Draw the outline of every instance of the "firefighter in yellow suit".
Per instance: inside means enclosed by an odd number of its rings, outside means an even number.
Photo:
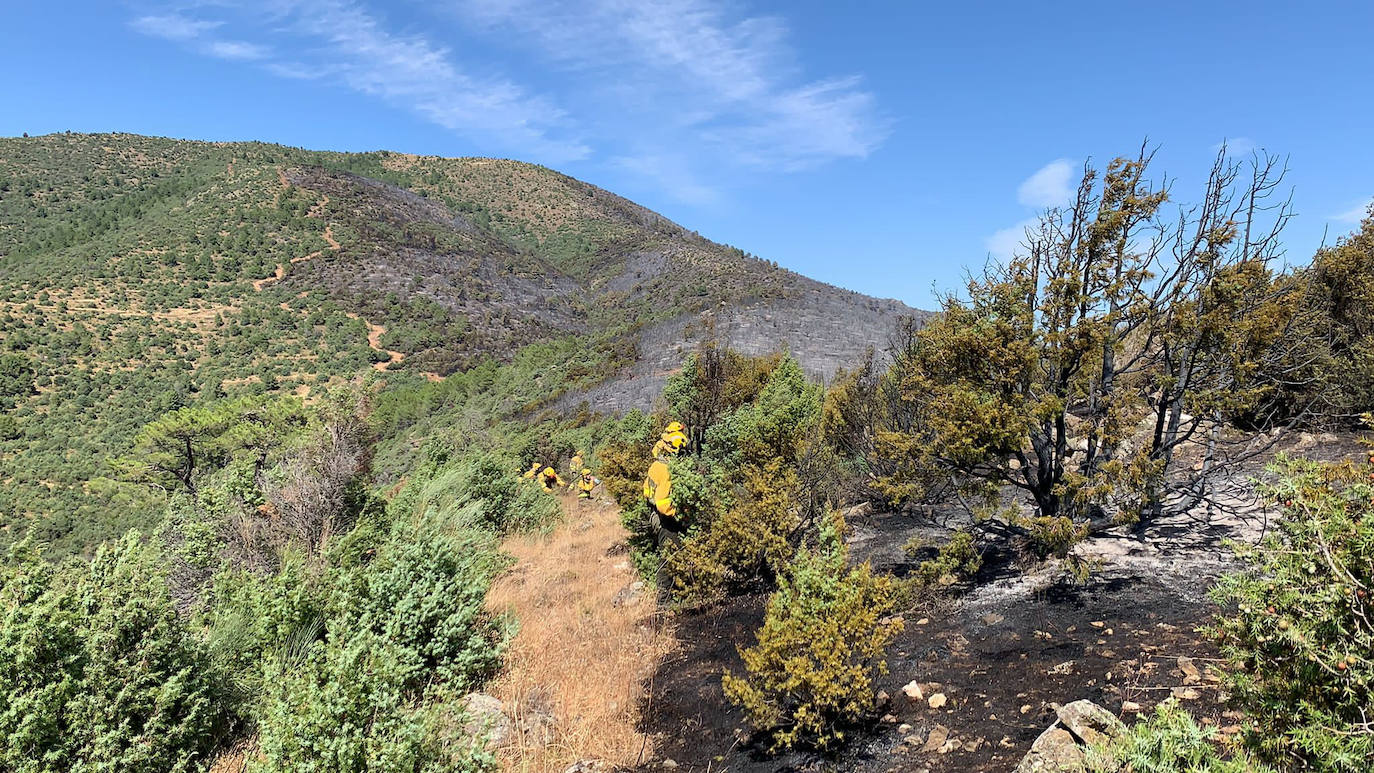
[[[549,466],[544,468],[539,474],[538,479],[546,491],[553,491],[566,485],[553,467]]]
[[[571,475],[576,476],[580,474],[584,464],[584,460],[581,451],[575,451],[569,462],[569,471]]]
[[[586,468],[581,468],[578,479],[569,487],[577,489],[577,497],[580,505],[591,500],[593,491],[600,481],[593,476],[590,469]]]
[[[522,479],[527,480],[534,480],[539,473],[541,466],[540,462],[536,460],[537,461],[532,462],[531,467],[521,475]]]
[[[683,425],[673,421],[665,429],[653,450],[655,460],[650,466],[644,482],[644,496],[651,506],[650,521],[659,549],[680,543],[686,532],[685,526],[679,518],[671,497],[671,481],[669,464],[686,445],[687,439]]]

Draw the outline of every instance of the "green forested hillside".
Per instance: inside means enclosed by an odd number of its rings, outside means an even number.
[[[498,367],[532,344],[548,342],[525,367],[544,372],[525,398],[499,410],[528,410],[625,369],[636,359],[636,331],[659,320],[766,299],[806,300],[821,289],[855,305],[868,299],[814,283],[733,249],[713,244],[628,201],[545,168],[504,160],[427,158],[388,153],[319,153],[256,143],[203,143],[125,135],[58,135],[0,140],[0,401],[0,528],[7,542],[33,526],[40,539],[77,551],[130,526],[154,522],[162,495],[115,480],[105,461],[126,449],[135,429],[164,412],[212,396],[272,393],[318,394],[322,386],[382,370],[393,385],[431,382],[486,362]],[[437,396],[465,388],[428,387]]]

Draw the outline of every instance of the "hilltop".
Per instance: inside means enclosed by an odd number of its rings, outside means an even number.
[[[305,395],[375,369],[397,383],[440,380],[488,364],[544,365],[551,374],[509,411],[647,408],[685,352],[708,333],[749,354],[788,348],[812,377],[826,377],[873,347],[881,350],[906,306],[825,285],[703,237],[617,195],[543,167],[504,159],[423,157],[383,151],[357,154],[315,152],[259,143],[207,143],[118,134],[58,134],[0,140],[0,348],[5,354],[5,413],[0,431],[0,527],[12,535],[36,518],[41,539],[78,548],[152,519],[159,498],[144,489],[114,480],[104,465],[145,421],[206,395],[291,392]]]

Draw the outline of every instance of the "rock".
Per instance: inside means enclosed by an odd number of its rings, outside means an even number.
[[[1191,687],[1173,687],[1171,693],[1174,697],[1183,700],[1195,700],[1201,697],[1201,693],[1197,690]]]
[[[1082,773],[1085,769],[1082,752],[1072,734],[1056,724],[1045,731],[1034,742],[1030,751],[1025,755],[1016,769],[1016,773]]]
[[[676,763],[672,758],[666,758],[660,762],[660,767],[667,769],[674,769],[678,767],[678,763]]]
[[[922,748],[922,752],[935,752],[942,748],[949,736],[949,729],[942,725],[937,724],[932,728],[928,737]]]
[[[1066,675],[1074,673],[1074,661],[1066,661],[1048,669],[1047,673],[1050,675]]]
[[[903,693],[912,701],[921,701],[925,699],[921,686],[915,679],[902,688]]]
[[[643,596],[642,583],[635,583],[621,589],[612,597],[611,604],[614,608],[634,603]],[[639,588],[633,587],[640,584]]]
[[[486,735],[488,749],[496,749],[508,742],[513,732],[513,723],[505,714],[502,702],[493,696],[480,693],[471,693],[464,698],[465,718],[464,726],[467,734],[471,736]]]
[[[946,696],[942,693],[935,693],[928,698],[927,703],[931,709],[939,709],[945,706],[947,702]]]
[[[1122,704],[1121,709],[1123,713],[1139,713],[1142,709],[1141,705],[1132,701],[1124,701]]]
[[[1190,657],[1184,656],[1179,656],[1177,660],[1178,667],[1184,676],[1184,685],[1198,684],[1201,680],[1201,671]]]
[[[1056,707],[1056,713],[1061,724],[1086,744],[1092,744],[1107,740],[1124,731],[1124,725],[1111,713],[1089,700],[1079,700],[1062,707]]]
[[[996,613],[989,613],[982,616],[981,620],[985,625],[990,626],[996,625],[1004,620],[1004,616]]]
[[[608,770],[606,763],[599,760],[579,760],[568,767],[563,773],[599,773]]]
[[[913,729],[912,725],[904,723],[899,725],[897,729],[898,733],[904,736],[911,733]]]
[[[882,707],[890,704],[890,695],[884,690],[879,690],[875,697],[876,705]]]

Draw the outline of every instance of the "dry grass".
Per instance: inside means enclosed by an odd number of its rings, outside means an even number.
[[[492,690],[516,721],[517,733],[500,755],[504,770],[534,773],[559,772],[579,759],[598,759],[617,765],[631,765],[652,752],[651,744],[636,729],[648,679],[676,642],[648,592],[626,600],[622,591],[637,579],[625,553],[613,548],[623,546],[626,535],[614,506],[598,503],[579,508],[574,500],[566,499],[567,518],[551,535],[510,538],[504,547],[519,563],[496,583],[488,597],[492,609],[513,611],[521,625],[508,657],[506,670]]]

